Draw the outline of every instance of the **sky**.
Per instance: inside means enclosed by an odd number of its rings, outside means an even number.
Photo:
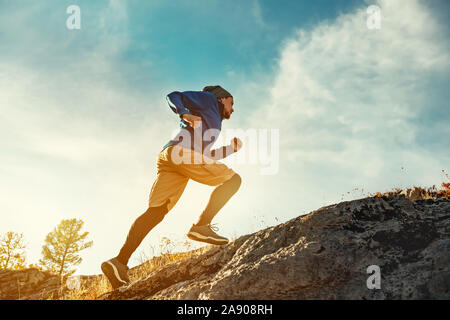
[[[75,274],[99,274],[101,262],[118,254],[133,221],[146,210],[150,188],[156,176],[156,156],[179,126],[178,118],[170,109],[165,98],[172,91],[200,90],[207,85],[220,85],[233,94],[235,113],[223,125],[223,136],[233,129],[279,132],[279,141],[275,143],[277,168],[273,174],[261,174],[264,162],[238,163],[236,153],[223,161],[241,175],[243,182],[240,189],[214,219],[224,236],[235,238],[338,202],[362,198],[374,193],[415,186],[439,186],[446,178],[442,171],[450,172],[450,115],[449,2],[445,0],[368,0],[272,1],[267,0],[105,1],[0,1],[0,235],[8,231],[23,232],[27,245],[27,263],[38,263],[45,237],[62,219],[75,218],[83,220],[94,246],[80,253],[83,260]],[[159,252],[162,236],[180,244],[188,239],[185,235],[206,205],[213,188],[190,181],[182,197],[163,222],[150,232],[130,261],[130,267]],[[66,8],[75,4],[81,9],[81,29],[68,29]],[[380,29],[367,28],[369,5],[380,7]],[[248,152],[247,136],[240,134],[245,145],[240,153]],[[193,249],[204,244],[190,242]]]

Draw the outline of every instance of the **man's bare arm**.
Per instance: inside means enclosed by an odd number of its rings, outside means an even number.
[[[182,118],[187,122],[194,128],[196,128],[200,127],[200,126],[202,119],[200,116],[197,116],[187,113],[183,114],[182,113]]]

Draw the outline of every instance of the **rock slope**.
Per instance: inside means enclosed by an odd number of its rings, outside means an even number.
[[[253,234],[243,236],[225,246],[214,246],[208,251],[162,267],[140,280],[112,292],[102,295],[99,299],[450,299],[450,199],[441,197],[434,199],[417,198],[417,193],[407,192],[386,194],[327,206],[279,225],[265,229]],[[368,289],[367,280],[371,276],[366,269],[373,265],[380,266],[381,289]]]
[[[156,271],[126,287],[104,294],[98,298],[103,300],[118,299],[450,299],[450,201],[448,191],[431,196],[421,188],[392,192],[327,206],[279,225],[267,228],[253,234],[243,236],[225,246],[210,246],[208,250],[196,250],[182,260],[159,267]],[[60,288],[60,281],[58,277],[36,269],[18,271],[0,270],[0,300],[11,299],[56,299],[65,297],[66,287]],[[366,270],[373,265],[379,266],[381,280],[380,289],[371,289],[367,287],[368,278],[374,276]],[[103,275],[80,276],[81,284],[103,282]],[[129,272],[139,271],[139,266]]]
[[[32,268],[30,269],[20,270],[16,271],[12,270],[0,270],[0,300],[17,300],[21,299],[26,300],[36,300],[52,298],[59,295],[60,282],[60,278],[47,272],[45,272]]]

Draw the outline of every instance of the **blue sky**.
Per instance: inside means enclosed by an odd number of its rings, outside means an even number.
[[[133,220],[145,210],[149,191],[156,174],[155,162],[158,152],[178,127],[177,118],[167,106],[165,95],[173,91],[199,90],[206,85],[220,84],[234,95],[236,112],[223,128],[280,129],[280,156],[279,173],[269,176],[259,175],[259,166],[230,164],[243,178],[241,189],[216,218],[224,235],[231,237],[255,231],[265,225],[273,225],[330,204],[365,196],[368,192],[387,191],[395,187],[430,186],[444,181],[443,170],[449,171],[450,150],[449,135],[449,4],[446,0],[429,2],[416,0],[400,1],[192,1],[0,1],[0,156],[2,160],[0,186],[1,233],[11,230],[23,232],[29,244],[28,261],[36,263],[46,234],[63,218],[82,218],[95,244],[85,252],[78,273],[100,273],[100,262],[118,252]],[[151,232],[139,249],[149,253],[150,246],[157,247],[161,237],[166,236],[175,241],[185,241],[184,235],[206,204],[211,188],[190,182],[179,203],[160,225]],[[367,8],[371,3],[380,6],[382,14],[381,30],[370,30],[366,28]],[[73,3],[81,7],[81,30],[68,30],[66,8]]]

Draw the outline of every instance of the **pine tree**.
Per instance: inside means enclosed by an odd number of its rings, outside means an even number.
[[[60,278],[72,275],[76,270],[71,268],[81,263],[82,259],[79,255],[79,252],[93,245],[93,241],[87,241],[88,232],[80,233],[84,223],[82,220],[72,219],[63,219],[57,227],[46,236],[45,243],[42,248],[42,253],[43,257],[39,262],[47,269],[57,274],[58,274]]]
[[[3,236],[0,241],[0,269],[11,269],[16,270],[20,269],[25,268],[25,251],[26,246],[24,242],[23,234],[10,231]]]

